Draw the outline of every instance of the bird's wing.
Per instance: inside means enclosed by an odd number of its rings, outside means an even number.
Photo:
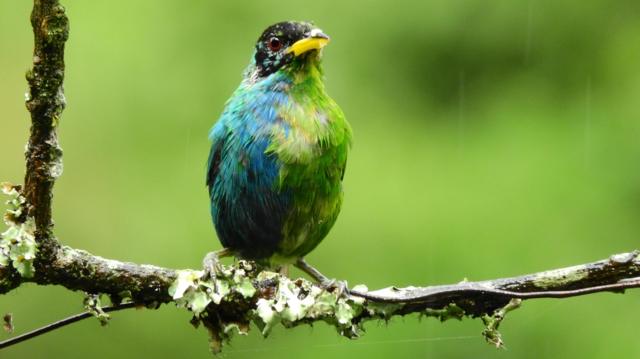
[[[223,123],[220,120],[213,128],[210,134],[210,138],[212,142],[207,164],[206,184],[210,192],[217,176],[219,172],[219,168],[222,156],[222,152],[224,147],[226,129]]]

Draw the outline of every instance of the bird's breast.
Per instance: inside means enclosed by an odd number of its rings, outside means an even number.
[[[315,247],[328,232],[337,217],[342,200],[341,180],[350,139],[350,131],[339,108],[325,93],[312,86],[312,91],[302,91],[293,84],[280,82],[274,85],[267,82],[239,91],[224,113],[224,131],[227,135],[222,156],[219,179],[215,184],[212,198],[214,219],[223,244],[239,251],[244,257],[272,262],[284,262],[303,256]]]

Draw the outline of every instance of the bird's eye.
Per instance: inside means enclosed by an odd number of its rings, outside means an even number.
[[[275,52],[279,51],[282,47],[282,43],[279,38],[275,37],[271,37],[268,42],[268,46],[271,51]]]

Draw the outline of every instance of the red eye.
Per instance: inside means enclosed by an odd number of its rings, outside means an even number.
[[[279,38],[275,37],[271,37],[268,42],[268,46],[271,51],[275,52],[279,51],[282,47],[282,43]]]

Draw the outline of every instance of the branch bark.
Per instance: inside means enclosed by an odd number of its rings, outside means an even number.
[[[31,115],[31,132],[26,149],[26,169],[24,190],[21,191],[26,201],[17,218],[10,219],[16,223],[24,223],[31,218],[35,223],[34,238],[41,255],[34,261],[33,266],[38,270],[46,272],[47,263],[59,246],[53,235],[53,223],[51,217],[51,204],[55,179],[62,174],[62,151],[57,142],[56,128],[65,105],[63,85],[65,67],[64,60],[64,49],[69,31],[68,21],[64,9],[57,0],[35,0],[31,15],[31,21],[34,37],[33,68],[28,71],[26,76],[29,86],[26,102],[26,106]],[[20,283],[20,275],[10,267],[0,265],[0,291],[17,287]]]
[[[540,298],[563,298],[605,291],[619,292],[640,286],[640,257],[637,251],[612,256],[597,262],[515,277],[438,286],[400,288],[392,287],[371,291],[359,285],[346,296],[340,296],[302,279],[293,280],[273,272],[258,272],[253,264],[242,261],[224,269],[222,276],[204,280],[200,271],[180,270],[110,260],[62,245],[54,236],[51,210],[52,192],[55,181],[62,171],[61,152],[55,132],[65,105],[63,87],[64,69],[64,48],[69,29],[64,9],[56,0],[35,0],[31,19],[35,40],[33,67],[27,74],[29,94],[26,104],[31,115],[32,125],[26,153],[26,173],[24,187],[11,187],[19,194],[16,200],[20,208],[7,214],[7,223],[15,229],[11,234],[26,241],[32,236],[37,247],[37,254],[33,260],[35,271],[19,270],[20,264],[29,260],[28,256],[12,255],[16,242],[0,242],[0,294],[4,294],[27,282],[43,285],[61,285],[69,290],[108,295],[116,304],[124,300],[130,303],[151,307],[172,302],[186,307],[194,313],[193,323],[201,323],[211,332],[213,351],[218,351],[223,340],[229,339],[230,327],[243,333],[253,321],[267,334],[272,325],[280,323],[288,327],[322,320],[335,326],[342,335],[356,337],[365,321],[415,313],[436,317],[442,320],[466,316],[482,318],[486,326],[485,339],[499,346],[501,342],[497,328],[505,314],[519,305],[521,300]],[[33,234],[26,224],[34,222]]]
[[[26,102],[26,106],[31,115],[31,132],[26,151],[26,170],[24,190],[23,194],[26,199],[25,215],[35,220],[35,239],[40,254],[34,262],[35,270],[46,274],[49,264],[49,260],[59,248],[59,243],[53,236],[53,225],[51,211],[54,181],[62,174],[62,151],[58,143],[56,129],[66,103],[64,95],[63,83],[65,70],[64,55],[65,44],[69,33],[68,19],[63,8],[57,0],[35,0],[31,16],[31,20],[34,36],[33,68],[27,72],[26,76],[29,86],[29,92]]]
[[[240,262],[228,270],[227,278],[233,278],[240,269],[256,291],[248,296],[234,295],[233,287],[240,284],[231,282],[230,289],[217,304],[211,298],[202,313],[196,314],[195,319],[212,328],[215,348],[228,336],[220,336],[230,324],[246,328],[251,320],[261,326],[266,323],[259,314],[261,303],[268,303],[274,313],[280,314],[276,321],[288,327],[322,321],[335,325],[340,334],[350,337],[357,336],[363,323],[372,319],[388,319],[393,316],[415,313],[436,317],[442,320],[465,317],[491,317],[516,299],[525,300],[540,298],[564,298],[605,291],[622,292],[627,289],[640,287],[640,255],[635,251],[616,255],[601,261],[514,277],[437,286],[400,288],[390,287],[373,291],[357,288],[344,298],[329,297],[332,301],[350,306],[351,316],[344,323],[339,321],[339,306],[330,306],[318,311],[309,310],[296,317],[285,316],[286,308],[292,308],[308,297],[314,302],[307,309],[322,301],[322,289],[304,279],[292,280],[278,274],[248,270],[246,262]],[[185,282],[192,294],[205,293],[222,282],[200,281],[201,272],[190,270],[179,270],[148,265],[142,265],[102,258],[84,251],[61,246],[53,257],[45,260],[49,266],[47,270],[36,272],[33,278],[22,278],[21,282],[61,285],[68,289],[108,295],[118,301],[123,298],[139,305],[155,307],[159,304],[174,302],[186,306],[195,312],[194,299],[184,300],[171,294],[170,288],[180,282],[181,273],[194,275]],[[215,323],[206,322],[215,317]],[[9,290],[5,288],[0,292],[5,293]]]
[[[47,242],[52,235],[51,204],[54,181],[62,172],[61,156],[62,152],[58,144],[56,130],[61,114],[66,104],[64,95],[63,84],[65,67],[64,60],[64,49],[69,30],[65,9],[56,0],[35,0],[31,20],[34,36],[33,68],[26,75],[29,86],[29,95],[26,101],[26,106],[30,113],[32,121],[31,134],[27,147],[26,155],[27,163],[24,194],[29,205],[27,215],[35,217],[37,240]]]

